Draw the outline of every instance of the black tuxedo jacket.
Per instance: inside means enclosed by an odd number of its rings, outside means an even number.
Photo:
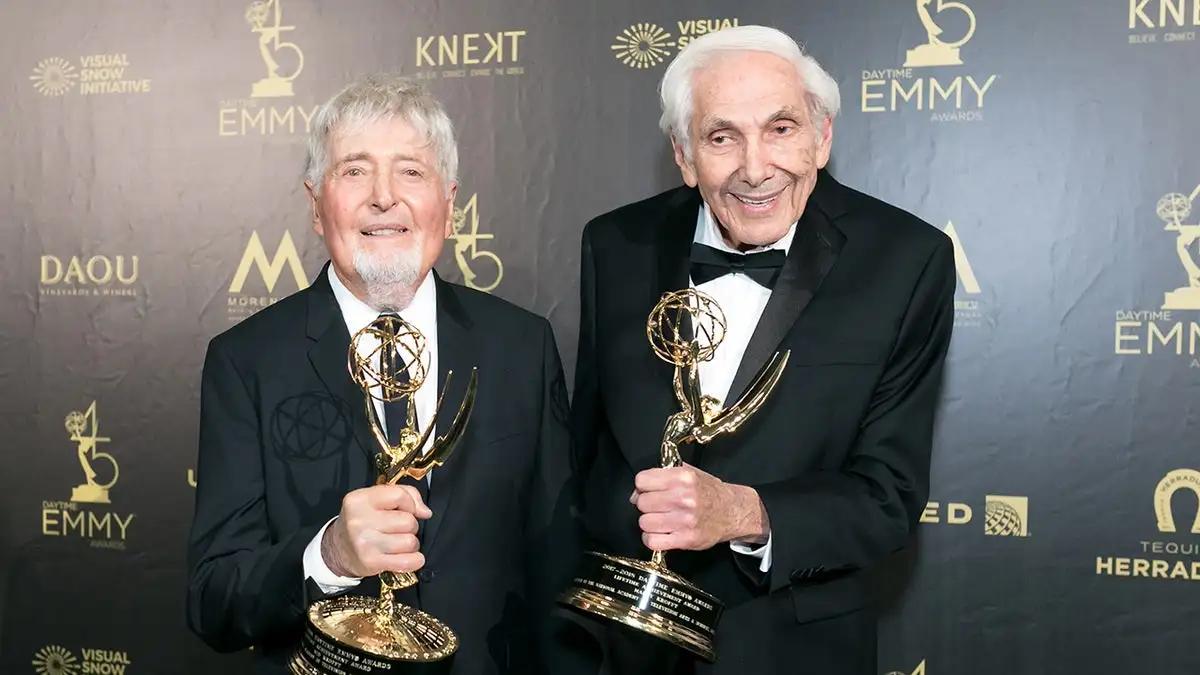
[[[956,277],[952,244],[946,235],[914,216],[837,183],[823,170],[800,220],[786,262],[733,381],[726,405],[736,401],[759,369],[776,351],[791,350],[787,367],[771,398],[737,433],[702,447],[683,448],[684,460],[726,481],[755,487],[767,511],[772,532],[772,566],[767,574],[758,572],[758,560],[738,555],[725,542],[703,552],[669,552],[667,565],[722,600],[726,608],[716,634],[716,665],[695,664],[695,671],[735,675],[810,672],[825,675],[874,675],[876,628],[862,571],[908,544],[926,503],[933,428],[944,362],[951,335]],[[581,489],[577,496],[590,545],[602,551],[646,559],[636,509],[628,502],[636,472],[659,465],[659,446],[666,418],[679,408],[672,391],[673,367],[654,356],[646,337],[646,318],[663,293],[689,285],[689,254],[701,201],[697,190],[680,187],[593,219],[582,237],[582,311],[572,424]],[[671,672],[676,653],[614,624],[608,631],[616,673]]]
[[[364,396],[346,371],[350,337],[324,270],[312,285],[251,317],[210,341],[203,369],[195,515],[188,546],[189,581],[187,599],[189,625],[206,643],[223,652],[255,647],[259,673],[285,673],[284,662],[299,643],[307,605],[322,596],[314,583],[305,581],[302,552],[326,521],[338,514],[345,494],[375,482],[370,458],[379,450],[369,431]],[[544,664],[553,595],[571,574],[554,566],[563,559],[547,555],[556,509],[568,477],[570,459],[566,391],[558,352],[549,322],[500,299],[436,279],[439,373],[430,373],[441,392],[448,370],[454,373],[434,433],[443,434],[459,408],[472,368],[478,368],[478,398],[465,435],[446,465],[433,470],[429,501],[433,516],[424,526],[421,549],[427,560],[416,587],[400,592],[399,600],[443,619],[459,636],[461,645],[451,664],[456,675],[561,672]],[[366,579],[350,593],[378,595],[378,577]]]

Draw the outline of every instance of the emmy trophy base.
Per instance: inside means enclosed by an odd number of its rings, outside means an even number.
[[[623,624],[669,642],[710,662],[714,662],[713,636],[724,605],[719,600],[667,569],[646,561],[589,552],[571,586],[558,598],[561,603]]]
[[[288,662],[291,675],[359,675],[389,672],[437,672],[449,670],[449,659],[458,648],[457,636],[445,625],[430,615],[412,608],[397,604],[394,611],[379,618],[379,599],[359,596],[343,596],[318,602],[309,607],[305,631],[301,645]]]
[[[1169,309],[1192,310],[1200,309],[1200,288],[1184,287],[1165,294],[1164,299],[1163,309]]]
[[[77,486],[72,489],[71,501],[77,502],[96,503],[110,503],[107,490],[97,485],[87,484]]]
[[[251,96],[256,98],[269,97],[288,97],[294,95],[292,83],[288,80],[266,78],[253,84]]]
[[[903,67],[951,66],[963,64],[957,47],[940,44],[922,44],[912,49],[906,50],[906,59]]]

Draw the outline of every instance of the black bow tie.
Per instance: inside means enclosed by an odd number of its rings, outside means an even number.
[[[699,285],[720,277],[726,274],[737,273],[745,274],[765,288],[772,288],[786,259],[787,254],[784,250],[775,249],[747,254],[732,253],[694,242],[692,247],[690,273],[694,284]]]

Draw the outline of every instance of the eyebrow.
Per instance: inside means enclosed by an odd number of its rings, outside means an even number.
[[[349,162],[369,160],[373,157],[369,152],[361,151],[345,155],[338,160],[337,164],[341,165]],[[391,156],[392,161],[408,161],[416,163],[423,163],[420,159],[414,156],[402,153]]]
[[[790,119],[799,122],[802,118],[797,108],[790,106],[786,106],[776,112],[768,118],[766,124],[769,125],[784,119]],[[707,135],[719,129],[726,128],[736,128],[735,124],[728,120],[720,118],[712,118],[705,120],[702,126],[702,135]]]
[[[726,128],[733,128],[736,126],[731,122],[721,118],[710,118],[705,120],[701,127],[701,135],[706,136],[719,129]]]
[[[794,121],[799,121],[802,117],[799,110],[792,106],[786,106],[778,111],[769,118],[767,123],[770,124],[785,119],[790,119]]]

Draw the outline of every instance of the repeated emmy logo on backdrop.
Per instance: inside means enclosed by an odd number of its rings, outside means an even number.
[[[37,675],[125,675],[132,663],[128,652],[116,650],[88,648],[73,650],[57,645],[49,645],[37,651],[32,660],[33,673]]]
[[[294,82],[304,70],[304,53],[297,44],[287,40],[294,37],[297,27],[285,22],[283,0],[255,0],[243,11],[248,30],[244,40],[246,59],[245,73],[257,72],[257,78],[250,78],[233,98],[221,101],[218,111],[218,134],[222,137],[242,137],[251,136],[286,142],[298,142],[307,132],[317,106],[311,95],[298,96]],[[251,57],[250,45],[257,44],[256,56]]]
[[[1152,44],[1157,45],[1170,43],[1195,42],[1197,38],[1196,27],[1200,27],[1200,0],[1128,0],[1128,43],[1133,44]]]
[[[41,529],[42,535],[87,540],[92,547],[125,550],[130,525],[136,514],[125,514],[113,509],[112,492],[120,479],[120,464],[115,456],[104,450],[113,439],[100,435],[97,401],[93,401],[85,411],[72,411],[64,419],[65,440],[73,444],[78,464],[75,469],[82,472],[83,482],[75,483],[63,497],[42,501]],[[78,473],[72,470],[73,480],[78,480]]]
[[[518,76],[525,74],[523,52],[527,31],[520,29],[428,35],[416,37],[412,77],[423,80]]]
[[[984,535],[990,536],[1029,537],[1029,501],[1027,496],[986,495],[984,499],[984,515],[982,525]],[[970,504],[957,502],[942,502],[930,501],[921,515],[920,522],[926,524],[967,525],[973,521],[974,509]]]
[[[636,69],[649,69],[661,65],[685,47],[690,41],[703,35],[739,25],[739,18],[689,18],[675,21],[674,26],[675,32],[654,23],[642,22],[633,24],[618,34],[610,48],[616,59],[627,66]]]
[[[927,675],[926,668],[926,660],[923,660],[910,672],[898,670],[889,671],[884,675]]]
[[[1200,581],[1200,469],[1180,468],[1168,472],[1155,484],[1146,486],[1148,494],[1152,488],[1152,499],[1146,499],[1139,510],[1147,533],[1155,532],[1157,536],[1152,539],[1141,539],[1129,545],[1131,556],[1097,556],[1095,564],[1096,575],[1138,578]],[[1155,530],[1150,529],[1151,523],[1155,524]]]
[[[149,93],[151,89],[151,80],[147,78],[136,78],[137,71],[131,68],[129,55],[125,53],[89,54],[70,61],[61,57],[47,57],[38,62],[29,78],[38,92],[44,96],[53,98],[73,94],[89,96],[99,95]]]
[[[928,112],[930,121],[982,121],[986,99],[999,76],[995,74],[982,74],[968,66],[962,51],[975,34],[977,23],[974,10],[966,4],[947,0],[916,0],[916,14],[924,30],[924,42],[906,50],[901,66],[862,70],[861,109],[864,113],[901,112],[915,110]]]
[[[1188,194],[1171,192],[1161,197],[1155,204],[1155,215],[1163,223],[1161,240],[1163,245],[1173,245],[1180,266],[1175,269],[1173,288],[1166,290],[1152,308],[1117,310],[1115,325],[1115,354],[1120,355],[1144,355],[1167,354],[1185,359],[1190,368],[1200,368],[1197,347],[1200,342],[1200,324],[1196,320],[1200,305],[1200,224],[1188,224],[1186,219],[1195,217],[1193,207],[1200,192],[1200,184]]]
[[[137,284],[139,277],[139,257],[135,255],[111,255],[105,254],[81,255],[43,254],[40,261],[39,296],[43,298],[58,297],[137,297],[141,289]]]

